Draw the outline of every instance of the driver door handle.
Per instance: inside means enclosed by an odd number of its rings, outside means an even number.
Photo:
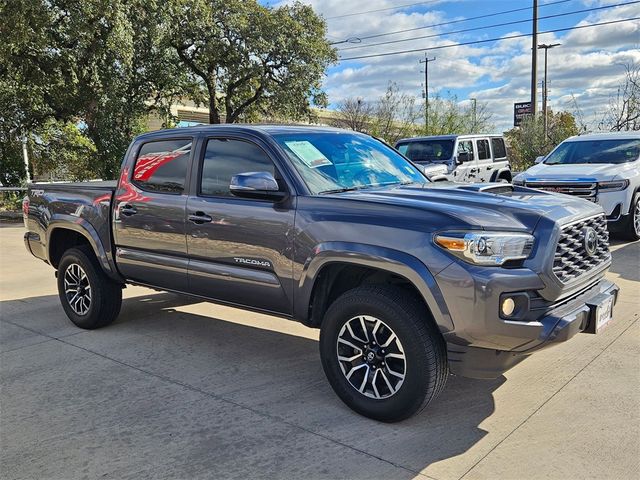
[[[137,209],[134,206],[127,204],[121,206],[119,210],[120,214],[125,216],[129,216],[133,215],[137,213]]]
[[[213,218],[203,212],[199,211],[198,211],[193,214],[189,214],[188,216],[188,220],[196,224],[201,224],[208,223],[212,222]]]

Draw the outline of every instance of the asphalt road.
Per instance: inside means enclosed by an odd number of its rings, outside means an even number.
[[[533,356],[493,382],[451,377],[444,394],[421,415],[396,425],[381,424],[356,415],[339,401],[326,382],[319,362],[317,331],[280,319],[246,312],[140,288],[127,287],[121,316],[112,326],[96,331],[81,331],[67,320],[58,302],[52,268],[25,253],[20,226],[0,226],[0,477],[4,479],[151,478],[438,479],[515,479],[640,478],[640,243],[616,245],[610,277],[620,285],[622,291],[613,322],[601,335],[578,335],[571,341]]]

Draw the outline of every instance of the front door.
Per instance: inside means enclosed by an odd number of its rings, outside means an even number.
[[[187,256],[185,229],[186,197],[186,180],[191,158],[193,138],[179,138],[146,142],[140,146],[134,162],[123,168],[115,198],[113,221],[117,263],[120,271],[127,279],[166,289],[184,291],[187,286]]]
[[[453,172],[452,180],[458,182],[475,182],[477,173],[477,163],[472,140],[459,140],[457,147],[457,158],[463,161],[459,164],[458,164]]]
[[[266,171],[274,175],[283,190],[287,188],[271,158],[260,146],[249,141],[231,138],[214,137],[207,139],[200,163],[200,173],[197,188],[193,188],[187,204],[187,238],[189,258],[189,292],[229,303],[287,315],[292,313],[292,253],[294,218],[293,197],[278,203],[270,201],[234,197],[229,190],[231,177],[241,173]]]

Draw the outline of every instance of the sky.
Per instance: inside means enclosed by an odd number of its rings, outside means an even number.
[[[530,100],[532,37],[503,39],[507,36],[531,33],[532,0],[433,0],[421,2],[414,0],[302,0],[325,18],[328,26],[327,38],[334,43],[361,37],[360,43],[336,43],[341,61],[329,69],[324,84],[332,108],[347,97],[360,97],[366,100],[375,100],[383,94],[391,80],[402,90],[423,102],[424,65],[418,62],[426,56],[437,59],[429,64],[429,95],[455,95],[463,105],[469,105],[471,97],[486,104],[497,132],[513,127],[513,103]],[[585,122],[595,129],[608,103],[624,76],[624,65],[631,62],[640,63],[640,20],[539,35],[538,44],[562,43],[548,52],[549,107],[555,111],[575,111],[577,105]],[[640,3],[627,0],[539,0],[538,32],[640,17]],[[439,46],[496,38],[502,39],[478,44],[351,60],[346,58],[407,50],[428,49]],[[544,51],[538,51],[538,83],[542,82],[544,69]],[[407,29],[417,30],[372,38],[361,38]],[[427,28],[421,28],[453,21],[457,23]],[[371,44],[398,40],[402,41],[384,45]],[[582,11],[605,6],[609,8],[588,12]],[[464,29],[476,29],[468,32],[446,34]],[[279,2],[264,0],[266,4],[277,6]],[[514,9],[527,9],[518,12],[502,13]],[[479,15],[486,18],[465,20]],[[523,21],[509,25],[492,25]],[[284,0],[280,3],[290,3],[294,0]]]

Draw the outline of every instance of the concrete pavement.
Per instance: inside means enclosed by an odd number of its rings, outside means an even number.
[[[470,478],[629,479],[640,476],[640,243],[614,245],[614,264],[608,276],[621,286],[621,298],[615,310],[615,320],[600,336],[579,335],[567,343],[534,355],[495,381],[480,381],[451,377],[444,393],[421,415],[396,425],[381,424],[354,414],[337,399],[325,380],[319,361],[316,331],[288,321],[135,287],[127,287],[121,316],[112,326],[96,331],[80,331],[67,320],[58,302],[52,268],[25,253],[20,226],[0,226],[0,478],[312,478],[416,478],[449,479]]]

